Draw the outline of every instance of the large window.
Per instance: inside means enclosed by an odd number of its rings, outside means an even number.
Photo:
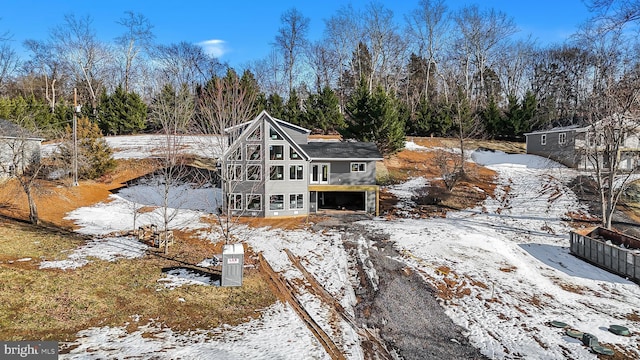
[[[269,207],[270,210],[283,210],[284,208],[284,195],[280,194],[275,194],[277,195],[272,195],[270,196]]]
[[[235,181],[242,180],[242,165],[236,164],[232,165],[228,165],[227,170],[227,179]]]
[[[280,135],[274,128],[270,127],[270,138],[273,140],[283,140],[282,136],[280,136]]]
[[[282,145],[272,145],[269,147],[270,153],[270,159],[273,160],[283,160],[284,146]]]
[[[271,166],[270,169],[270,180],[284,180],[284,166]]]
[[[257,144],[249,144],[246,146],[247,160],[261,160],[261,145]]]
[[[351,163],[351,172],[365,172],[366,170],[366,163],[362,163],[358,162],[360,163]]]
[[[289,158],[292,160],[296,160],[301,159],[301,156],[291,147],[288,149],[290,150],[289,153],[290,153]]]
[[[541,138],[541,145],[546,145],[546,134],[542,134],[540,140]]]
[[[559,137],[558,140],[560,145],[566,144],[567,140],[567,134],[565,133],[559,133]]]
[[[292,209],[302,209],[304,206],[304,198],[303,194],[290,194],[289,197],[289,208]]]
[[[261,133],[262,134],[260,125],[247,137],[247,140],[252,141],[258,141],[262,139]]]
[[[246,176],[248,181],[260,181],[261,179],[261,166],[259,165],[248,165],[246,171]]]
[[[243,209],[242,204],[242,194],[233,193],[229,195],[229,208],[232,210],[241,210]]]
[[[234,149],[229,155],[227,159],[230,161],[241,161],[242,159],[242,154],[241,147],[237,147],[239,148]]]
[[[258,210],[258,211],[262,210],[262,201],[261,203],[262,198],[260,194],[249,194],[245,197],[247,198],[246,204],[247,202],[247,210]]]
[[[303,180],[304,178],[304,167],[301,165],[290,165],[290,174],[289,179],[292,180]]]

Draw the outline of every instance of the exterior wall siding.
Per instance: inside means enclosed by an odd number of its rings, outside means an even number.
[[[576,133],[574,130],[568,130],[564,132],[535,133],[527,135],[527,140],[526,149],[528,154],[532,154],[548,158],[570,167],[577,167],[580,163],[581,160],[579,154],[575,149]],[[566,142],[564,144],[560,144],[560,134],[565,134],[566,138]],[[542,143],[543,136],[546,136],[545,144]]]
[[[291,159],[291,150],[295,151],[295,147],[282,136],[278,139],[267,136],[265,140],[264,156],[265,160],[264,172],[265,186],[265,193],[264,204],[266,217],[281,216],[292,216],[307,215],[309,207],[308,200],[309,196],[307,187],[308,183],[308,172],[307,161],[301,158],[295,159]],[[271,146],[278,146],[282,147],[282,159],[271,159],[270,150]],[[283,171],[281,179],[276,179],[272,180],[270,170],[272,166],[281,166]],[[302,178],[290,179],[291,170],[291,166],[302,166]],[[297,196],[302,193],[303,201],[301,208],[291,206],[290,195]],[[271,198],[282,196],[282,206],[277,208],[272,209],[271,202]],[[289,136],[301,133],[290,128],[280,127],[287,130]],[[267,121],[265,125],[267,135],[272,127],[271,121]],[[278,130],[274,126],[273,130]],[[298,171],[294,171],[297,175]]]

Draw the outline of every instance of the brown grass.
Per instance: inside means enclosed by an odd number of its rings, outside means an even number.
[[[139,259],[110,262],[95,260],[82,268],[67,271],[37,269],[41,259],[65,259],[69,251],[84,241],[79,236],[51,233],[47,230],[4,220],[0,225],[0,246],[3,250],[2,260],[0,264],[0,296],[3,300],[0,304],[0,338],[7,340],[21,340],[34,339],[68,341],[73,339],[79,330],[97,326],[128,326],[129,330],[148,323],[150,319],[179,331],[200,328],[213,328],[225,323],[236,324],[256,315],[255,309],[263,308],[275,302],[275,297],[269,289],[263,276],[257,270],[246,270],[242,288],[224,288],[212,286],[185,286],[172,290],[165,289],[157,281],[164,276],[162,269],[192,263],[197,259],[202,260],[202,252],[197,252],[195,248],[208,249],[193,238],[180,243],[171,258],[165,258],[151,254]],[[133,320],[134,316],[141,318],[138,324]],[[15,261],[29,257],[32,261]]]

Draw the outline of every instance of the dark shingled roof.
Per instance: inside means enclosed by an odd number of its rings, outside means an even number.
[[[365,160],[382,160],[382,156],[374,143],[366,142],[310,142],[306,144],[300,144],[301,148],[309,155],[312,160],[317,159],[342,159]]]

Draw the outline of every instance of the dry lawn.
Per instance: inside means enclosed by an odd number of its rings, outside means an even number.
[[[0,304],[0,338],[7,340],[31,340],[36,339],[66,341],[73,340],[77,331],[96,326],[126,326],[130,332],[140,325],[145,325],[152,319],[177,331],[201,328],[212,328],[225,324],[236,324],[256,315],[255,309],[265,308],[276,300],[262,275],[257,270],[247,270],[242,287],[232,288],[193,285],[167,290],[157,280],[164,277],[162,270],[178,266],[193,268],[196,260],[201,260],[202,252],[209,245],[191,240],[177,244],[170,257],[166,258],[152,252],[143,258],[110,262],[96,260],[81,268],[74,270],[39,269],[38,265],[41,260],[65,259],[69,250],[83,243],[84,239],[76,235],[53,231],[3,219],[0,223],[0,246],[3,250],[0,260],[0,296],[3,300]],[[206,273],[211,271],[200,269]]]

